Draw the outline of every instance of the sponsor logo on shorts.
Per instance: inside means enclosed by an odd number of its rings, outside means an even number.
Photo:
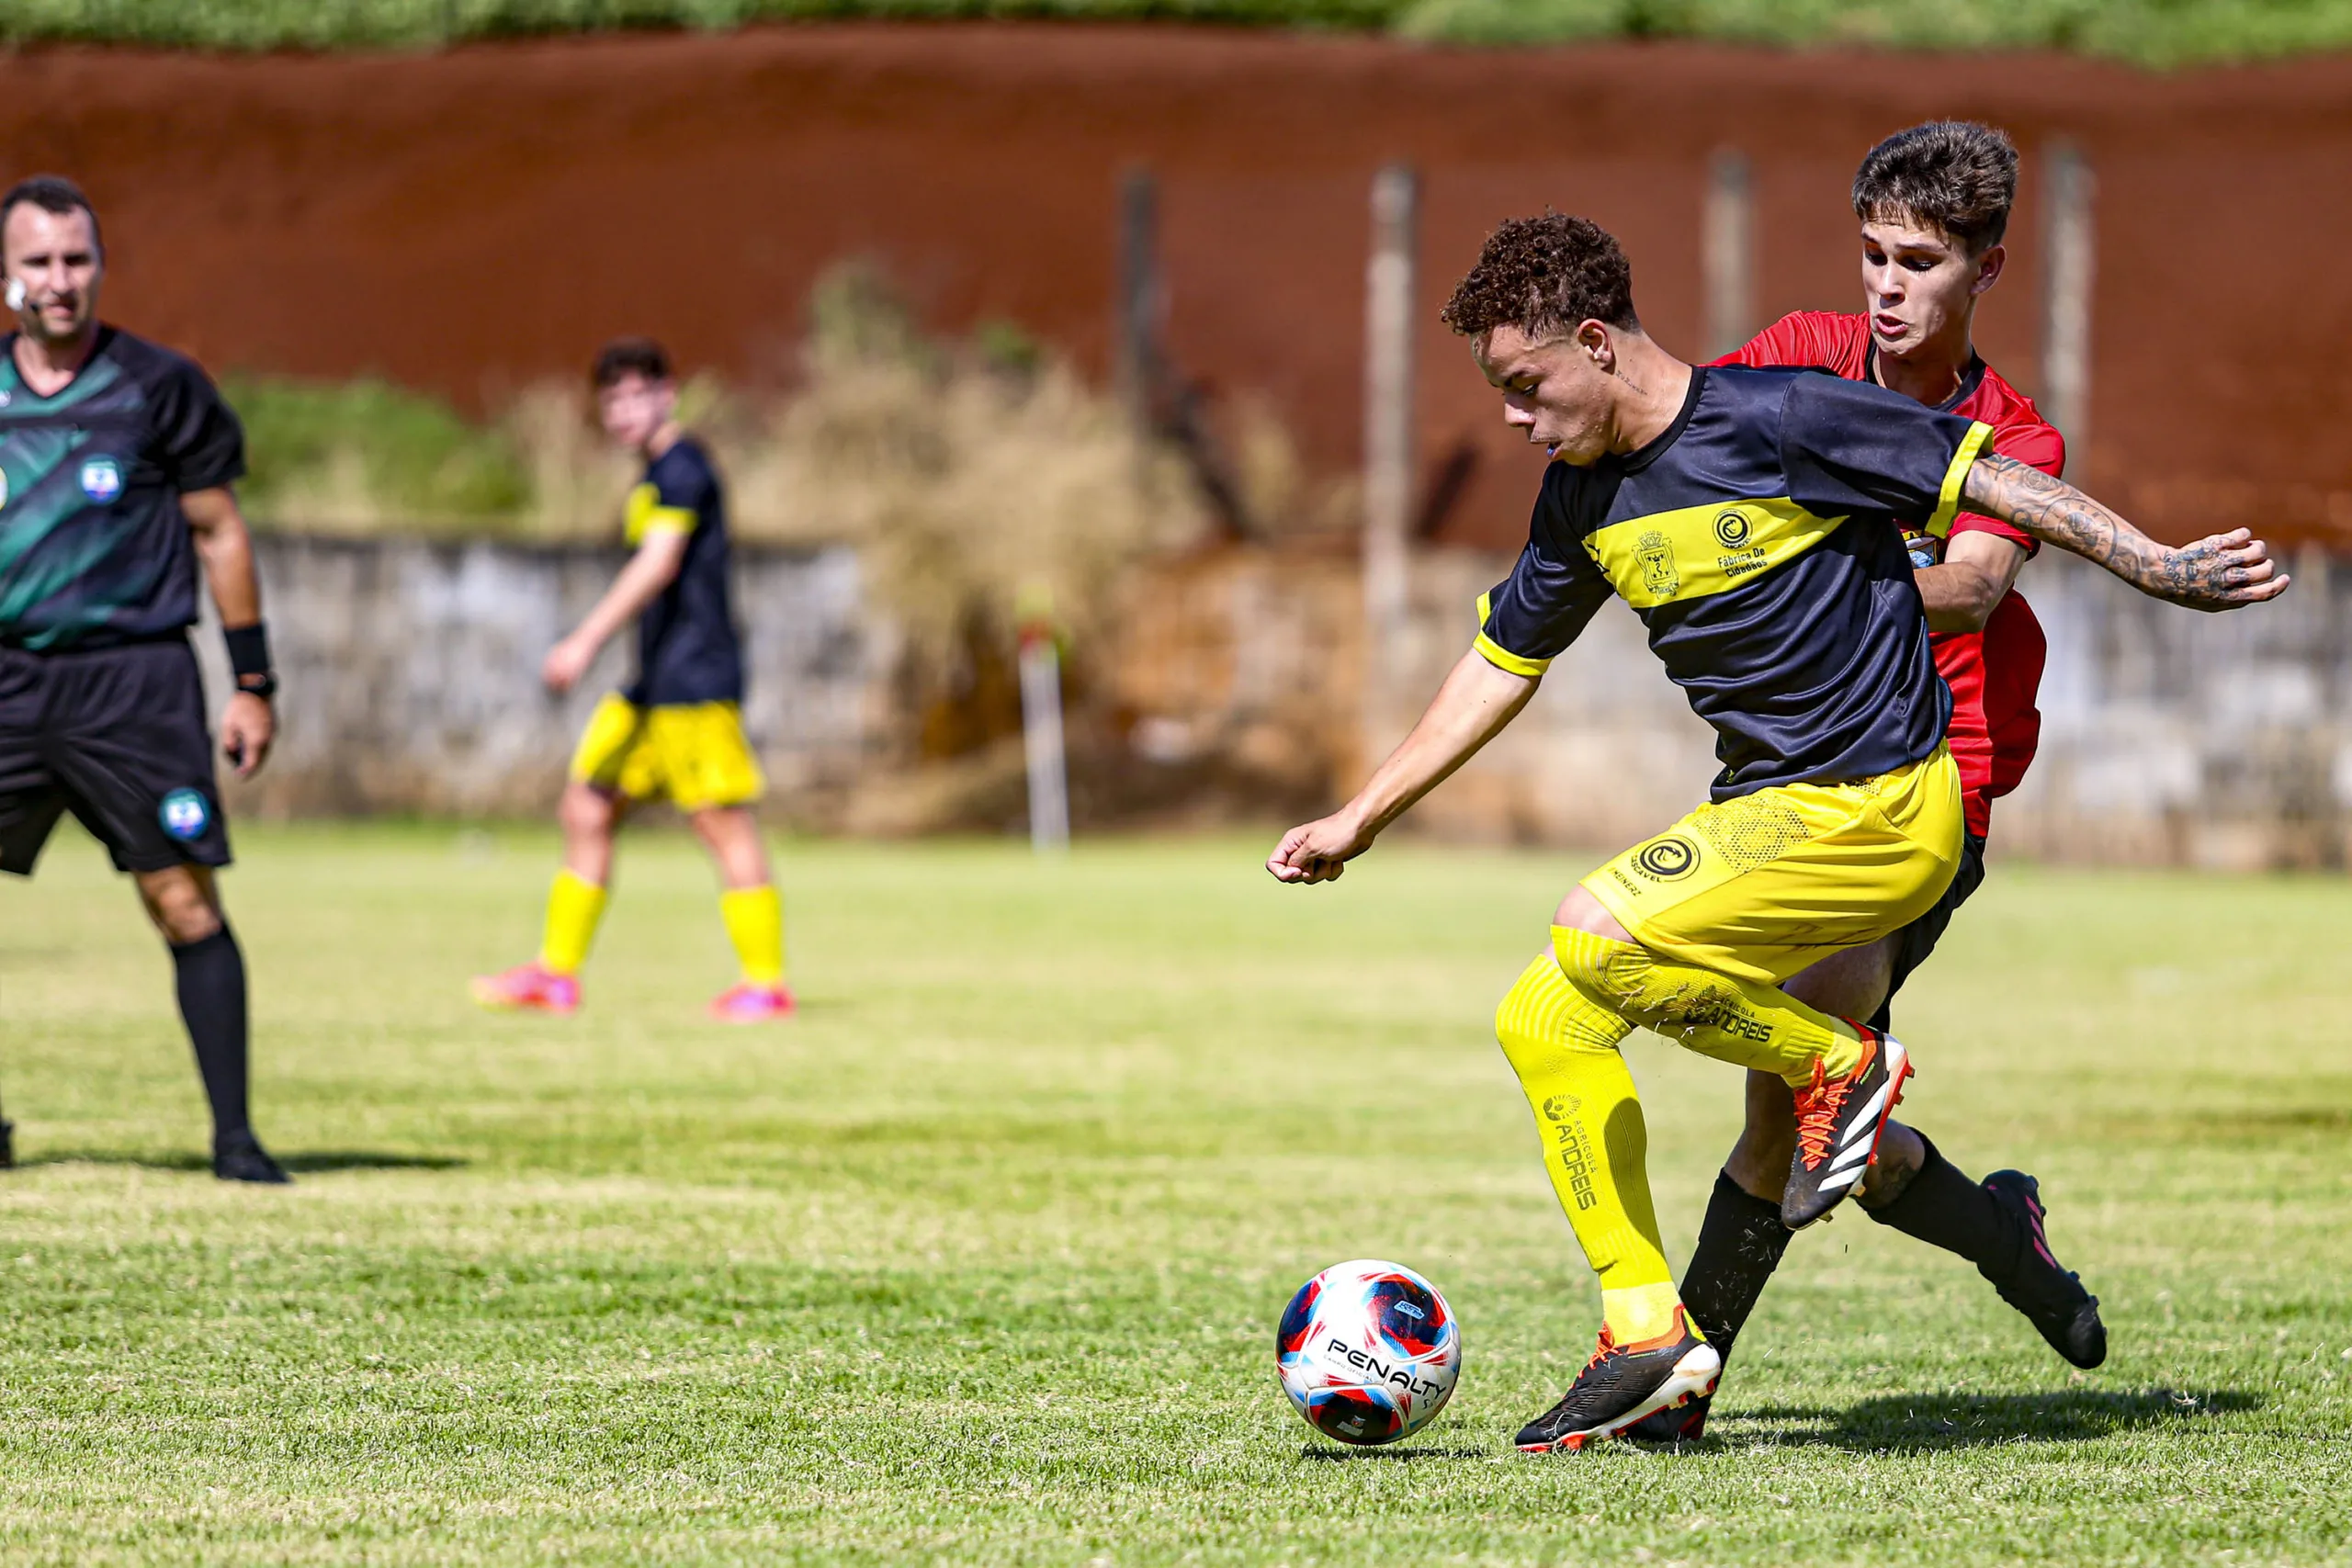
[[[102,504],[109,502],[121,493],[123,482],[120,468],[110,457],[98,457],[85,460],[80,468],[80,485],[90,501]]]
[[[1719,514],[1714,524],[1714,533],[1720,544],[1727,550],[1739,550],[1747,546],[1752,527],[1747,518],[1738,511],[1727,511]]]
[[[159,820],[164,831],[175,840],[184,842],[194,840],[203,835],[210,824],[211,815],[209,804],[202,794],[191,788],[179,788],[172,791],[163,798],[159,810]]]
[[[1571,1094],[1556,1094],[1546,1098],[1541,1108],[1541,1113],[1547,1122],[1559,1122],[1575,1114],[1581,1107],[1581,1098]]]
[[[1690,840],[1679,835],[1667,835],[1643,847],[1633,858],[1634,868],[1644,876],[1661,882],[1679,880],[1690,874],[1698,864],[1699,852]]]

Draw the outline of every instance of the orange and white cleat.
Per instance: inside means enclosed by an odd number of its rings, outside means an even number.
[[[1781,1222],[1792,1230],[1804,1228],[1830,1211],[1858,1186],[1876,1154],[1886,1122],[1902,1098],[1905,1081],[1913,1072],[1905,1046],[1891,1035],[1859,1024],[1864,1054],[1856,1067],[1847,1076],[1831,1080],[1816,1061],[1811,1084],[1794,1093],[1798,1127],[1797,1146],[1781,1201]]]
[[[554,974],[535,961],[493,976],[476,976],[470,983],[470,993],[479,1005],[497,1010],[533,1011],[566,1017],[577,1010],[582,998],[577,976]]]
[[[1598,1347],[1569,1391],[1553,1409],[1521,1428],[1514,1442],[1521,1452],[1577,1451],[1591,1442],[1617,1438],[1662,1412],[1679,1410],[1713,1394],[1724,1365],[1716,1350],[1690,1330],[1685,1308],[1677,1306],[1670,1329],[1654,1340],[1619,1345],[1605,1325],[1600,1335]]]
[[[743,1024],[771,1021],[790,1017],[797,1006],[790,990],[782,985],[762,986],[743,981],[723,993],[707,1006],[708,1016],[718,1021]]]

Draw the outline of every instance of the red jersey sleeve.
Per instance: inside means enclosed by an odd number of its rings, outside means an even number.
[[[1790,313],[1754,336],[1743,346],[1711,362],[1716,366],[1736,365],[1762,368],[1818,367],[1838,370],[1841,362],[1839,335],[1835,329],[1840,319],[1833,312],[1804,311]]]
[[[2054,427],[2038,420],[2029,423],[1997,425],[1988,444],[1988,450],[2023,462],[2055,478],[2063,476],[2065,455],[2064,438]],[[2040,549],[2040,541],[2012,525],[1985,515],[1962,511],[1955,515],[1950,531],[1952,537],[1966,532],[1987,532],[2027,549],[2030,558]]]

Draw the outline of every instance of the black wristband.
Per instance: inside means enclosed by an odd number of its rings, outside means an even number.
[[[223,637],[232,674],[242,682],[245,677],[271,675],[271,661],[266,623],[256,622],[249,626],[224,628]]]

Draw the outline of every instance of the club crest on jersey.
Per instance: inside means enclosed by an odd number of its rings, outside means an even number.
[[[1670,835],[1652,841],[1634,855],[1633,864],[1638,873],[1656,881],[1674,881],[1688,875],[1695,869],[1699,857],[1697,849],[1690,840],[1678,835]]]
[[[124,486],[120,468],[112,457],[99,457],[85,460],[80,468],[80,485],[91,502],[102,504],[108,502],[119,495]]]
[[[207,831],[210,819],[210,807],[204,795],[194,789],[181,787],[167,794],[161,802],[159,818],[162,827],[170,837],[183,842],[194,840]]]
[[[1679,581],[1671,545],[1663,533],[1653,530],[1640,536],[1637,553],[1645,591],[1655,598],[1670,598],[1679,591]]]

